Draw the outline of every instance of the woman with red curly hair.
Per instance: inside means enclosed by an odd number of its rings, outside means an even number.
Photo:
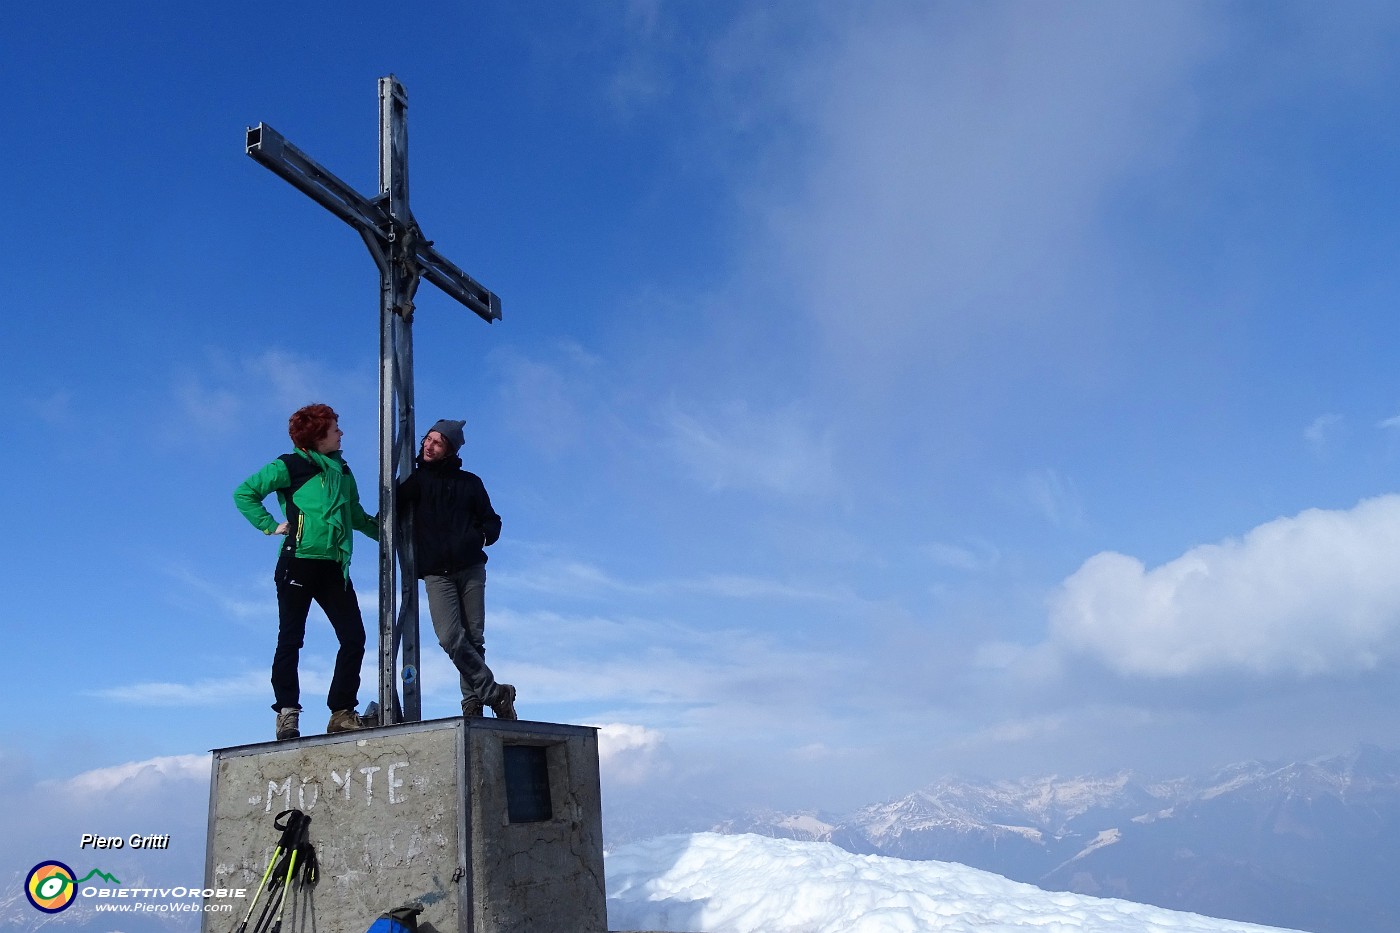
[[[239,511],[265,535],[285,535],[274,574],[279,610],[279,628],[271,675],[278,740],[299,737],[299,683],[297,667],[311,601],[319,603],[340,641],[327,700],[331,713],[327,731],[333,733],[361,728],[356,708],[366,632],[349,573],[353,529],[378,541],[378,524],[361,506],[356,482],[340,451],[342,434],[335,411],[325,404],[312,404],[295,411],[290,418],[288,432],[296,450],[271,462],[238,486],[233,495]],[[280,522],[264,507],[263,500],[274,491],[287,520]]]

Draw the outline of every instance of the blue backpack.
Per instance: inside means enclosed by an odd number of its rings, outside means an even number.
[[[405,905],[381,914],[368,929],[368,933],[417,933],[417,916],[421,913],[423,908],[410,905]]]

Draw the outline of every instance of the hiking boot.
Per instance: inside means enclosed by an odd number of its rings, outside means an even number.
[[[497,700],[489,704],[496,718],[506,720],[518,720],[514,705],[517,691],[513,685],[507,684],[499,684],[500,694]]]
[[[332,711],[326,730],[329,733],[340,733],[358,730],[364,728],[357,713],[354,709]]]
[[[276,723],[276,740],[294,739],[300,737],[299,726],[299,715],[300,709],[295,707],[290,707],[277,710]]]
[[[475,696],[471,698],[464,698],[461,703],[462,714],[463,718],[478,718],[483,716],[483,704],[481,700]]]

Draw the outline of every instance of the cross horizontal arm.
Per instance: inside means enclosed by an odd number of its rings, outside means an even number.
[[[428,241],[420,239],[415,252],[421,275],[448,295],[467,307],[488,323],[502,318],[500,297],[477,282],[449,260],[439,254]]]
[[[386,197],[366,198],[319,164],[264,122],[247,129],[246,146],[247,153],[360,232],[383,271],[386,251],[397,227],[386,206]],[[489,323],[502,318],[500,298],[439,253],[430,242],[419,236],[414,237],[414,258],[422,276]]]
[[[381,240],[392,227],[389,215],[376,201],[364,197],[289,142],[277,131],[263,122],[247,129],[246,149],[250,156],[279,175],[363,234],[368,233]]]

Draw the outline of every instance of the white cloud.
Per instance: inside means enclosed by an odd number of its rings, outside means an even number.
[[[609,780],[624,784],[638,785],[654,778],[663,776],[670,770],[664,734],[658,730],[639,725],[622,723],[598,724],[598,749],[601,772]]]
[[[121,878],[129,886],[181,883],[202,877],[208,817],[211,758],[207,753],[158,757],[97,768],[69,777],[37,781],[8,781],[0,791],[0,811],[6,814],[6,845],[0,855],[0,877],[19,877],[40,858],[58,858],[80,870],[100,868]],[[96,853],[79,845],[84,833],[122,837],[135,833],[169,835],[169,848],[157,851],[125,849]],[[82,903],[64,916],[77,920],[85,917]],[[110,929],[87,911],[92,929]],[[0,759],[12,764],[8,750],[0,749]]]
[[[268,668],[260,667],[233,674],[189,680],[142,681],[91,690],[86,695],[140,707],[213,707],[245,702],[251,699],[270,702],[272,698]],[[324,697],[330,682],[338,643],[329,625],[313,618],[308,627],[306,644],[300,653],[298,672],[303,706],[315,706]],[[368,645],[361,670],[361,698],[364,703],[377,695],[377,617],[365,612]],[[441,654],[433,639],[433,632],[424,606],[420,628],[421,644],[426,655],[430,647]],[[266,636],[265,649],[270,653],[275,643],[275,625]],[[364,594],[360,595],[363,610]]]
[[[1018,744],[1052,738],[1063,730],[1069,717],[1064,714],[1055,714],[997,722],[960,740],[964,744],[972,745],[981,743],[1000,744]]]
[[[548,362],[529,358],[507,349],[492,353],[491,361],[500,383],[500,393],[506,422],[538,451],[555,458],[582,442],[586,427],[598,423],[596,414],[584,415],[584,406],[596,401],[598,361],[575,344],[556,345],[558,361]]]
[[[649,649],[639,654],[582,663],[577,657],[536,657],[508,665],[511,676],[520,687],[523,695],[542,703],[576,703],[609,704],[635,710],[650,707],[690,708],[714,702],[724,681],[719,663],[714,660],[701,660],[682,656],[669,646]]]
[[[682,593],[705,595],[736,599],[763,599],[793,601],[839,601],[851,599],[844,591],[757,577],[733,574],[713,574],[695,578],[632,582],[617,578],[596,565],[576,560],[542,561],[519,572],[505,570],[495,572],[493,578],[502,589],[530,590],[578,597],[617,594],[636,596],[664,597]]]
[[[869,661],[859,656],[844,656],[784,638],[778,633],[727,626],[714,616],[697,625],[633,615],[610,618],[593,614],[574,615],[549,612],[519,613],[500,608],[488,624],[488,656],[498,677],[517,685],[521,699],[516,705],[584,704],[596,719],[635,721],[653,727],[743,722],[748,729],[771,723],[779,729],[805,719],[807,711],[820,708],[839,680],[863,677]]]
[[[815,765],[819,767],[836,761],[849,759],[858,754],[856,750],[843,746],[837,746],[821,741],[804,743],[792,750],[792,755],[798,761]]]
[[[261,572],[255,577],[249,577],[240,583],[230,584],[224,581],[210,578],[186,566],[172,566],[166,572],[184,585],[203,608],[216,607],[229,617],[238,620],[256,620],[264,622],[278,618],[275,593],[267,581],[267,572]]]
[[[836,486],[832,437],[812,426],[812,418],[795,404],[770,411],[755,411],[743,400],[728,404],[723,411],[702,417],[672,407],[663,417],[672,453],[713,491],[735,488],[801,496],[828,492]]]
[[[668,584],[666,588],[736,599],[768,599],[827,602],[844,601],[851,598],[848,594],[834,590],[793,584],[761,578],[729,574],[722,574]]]
[[[180,380],[175,393],[181,409],[179,424],[197,423],[219,433],[232,433],[243,428],[246,421],[263,421],[270,410],[283,418],[301,406],[314,402],[330,402],[343,417],[348,408],[368,398],[373,384],[360,373],[332,370],[319,359],[274,347],[258,353],[232,359],[219,352],[211,353],[197,372],[186,372]]]
[[[1304,440],[1316,451],[1322,451],[1342,428],[1344,419],[1340,414],[1328,413],[1317,417],[1304,429]]]
[[[617,114],[625,119],[666,100],[674,88],[661,53],[667,44],[669,29],[659,0],[628,0],[623,9],[625,52],[619,56],[609,87],[610,97]]]
[[[91,691],[93,696],[140,706],[202,706],[219,705],[232,701],[270,695],[267,672],[246,672],[233,677],[200,680],[192,683],[184,683],[171,681],[135,683]],[[308,688],[308,680],[316,681],[317,677],[308,677],[308,673],[303,666],[302,675],[303,692]]]
[[[1078,489],[1072,480],[1063,477],[1050,468],[1025,474],[1021,483],[1021,493],[1034,509],[1053,526],[1063,528],[1079,527],[1083,522],[1083,509]]]
[[[825,332],[833,357],[868,374],[912,364],[950,364],[967,352],[966,335],[1023,326],[1055,308],[1055,330],[1084,315],[1083,295],[1065,302],[1066,287],[1092,284],[1102,270],[1102,256],[1093,252],[1103,205],[1118,185],[1175,150],[1191,118],[1188,80],[1204,49],[1200,9],[1177,5],[1117,7],[986,3],[944,10],[927,4],[884,5],[873,15],[851,16],[790,89],[788,120],[773,123],[809,127],[797,164],[782,163],[785,176],[798,180],[789,204],[773,204],[769,217],[777,256],[770,264],[793,283]]]
[[[1138,559],[1109,551],[1090,557],[1052,596],[1050,610],[1052,641],[1067,650],[1092,656],[1124,676],[1172,677],[1234,672],[1262,675],[1318,676],[1370,670],[1400,655],[1400,576],[1395,569],[1400,550],[1400,495],[1367,499],[1348,511],[1310,510],[1263,524],[1237,539],[1196,547],[1164,565],[1148,570]]]
[[[94,769],[63,780],[47,782],[41,785],[57,794],[104,795],[117,791],[129,795],[152,793],[168,782],[208,782],[211,772],[211,763],[209,754],[189,754],[176,756],[166,756]]]
[[[272,348],[243,362],[244,373],[250,381],[239,386],[246,391],[248,385],[264,387],[275,409],[290,411],[308,403],[364,394],[367,383],[360,373],[339,372],[331,370],[319,359],[276,348]]]
[[[626,582],[611,575],[596,565],[581,561],[566,560],[548,560],[535,563],[521,571],[507,569],[498,571],[492,568],[493,580],[502,589],[528,590],[577,596],[610,593],[640,594],[654,591],[654,586]]]
[[[1000,559],[1000,551],[991,543],[979,541],[964,545],[959,545],[943,542],[933,542],[923,547],[923,553],[936,564],[956,570],[975,572],[985,570],[995,565]]]

